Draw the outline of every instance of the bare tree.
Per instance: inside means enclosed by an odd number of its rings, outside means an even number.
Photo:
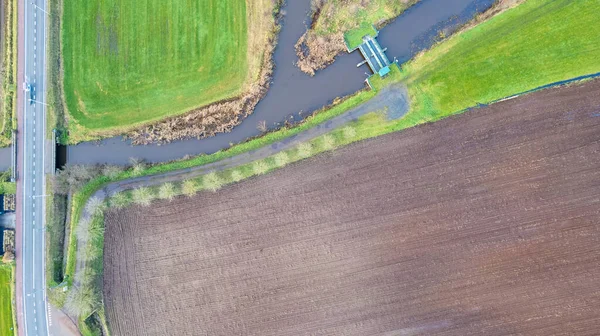
[[[197,185],[196,181],[192,180],[187,180],[183,182],[182,187],[182,192],[189,197],[194,196],[196,193],[198,188]]]
[[[145,206],[149,206],[154,199],[155,198],[153,193],[149,188],[145,187],[139,187],[141,188],[134,189],[132,192],[132,198],[134,202],[140,205]]]
[[[86,205],[86,210],[91,216],[100,215],[106,210],[106,205],[103,200],[99,199],[99,198],[94,196],[89,199]]]
[[[336,142],[334,137],[328,134],[326,134],[322,136],[321,141],[321,145],[323,150],[330,150],[335,148]]]
[[[312,153],[312,145],[309,143],[302,143],[297,146],[297,148],[298,156],[301,158],[305,158],[309,157]]]
[[[203,179],[203,186],[209,190],[214,192],[218,190],[224,185],[224,181],[221,179],[217,173],[213,171],[206,175]]]
[[[289,156],[286,152],[282,151],[278,153],[273,156],[276,166],[281,167],[282,167],[288,164],[290,160]]]
[[[98,295],[94,291],[93,289],[88,286],[77,286],[70,290],[65,303],[65,307],[69,314],[73,316],[79,316],[85,318],[89,317],[97,308],[100,302]]]
[[[128,194],[124,192],[120,192],[115,194],[109,199],[110,206],[119,209],[123,208],[127,206],[132,202]]]
[[[265,120],[258,121],[257,128],[260,132],[265,133],[268,131],[267,125]]]
[[[123,168],[119,166],[111,165],[104,165],[106,166],[102,167],[102,175],[106,176],[112,179],[119,175],[123,170]]]
[[[175,197],[177,193],[175,187],[173,183],[166,183],[162,185],[161,185],[159,189],[158,196],[161,199],[166,199],[170,201],[172,201]]]
[[[233,170],[231,173],[231,179],[233,182],[237,182],[243,179],[244,177],[242,173],[238,170]]]
[[[267,172],[269,169],[270,168],[268,164],[263,160],[259,160],[259,161],[254,162],[253,167],[255,174],[260,175],[261,175]]]

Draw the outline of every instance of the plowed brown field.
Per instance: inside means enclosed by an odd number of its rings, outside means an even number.
[[[107,214],[104,285],[107,314],[114,335],[572,335],[598,335],[600,331],[600,80],[576,86],[539,92],[430,124],[357,144],[212,193],[160,202],[147,209],[135,207]]]

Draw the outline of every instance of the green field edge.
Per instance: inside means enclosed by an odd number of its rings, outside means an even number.
[[[18,4],[18,0],[1,0],[5,10],[5,18],[2,19],[4,34],[2,59],[0,61],[2,62],[1,83],[2,102],[0,104],[0,147],[6,147],[12,144],[12,134],[17,128],[17,116],[16,111],[17,99],[16,97],[18,88],[17,85],[17,32]]]
[[[5,275],[9,283],[2,283],[0,286],[8,286],[7,290],[11,293],[8,298],[0,297],[3,303],[0,307],[0,319],[9,322],[7,326],[9,329],[4,329],[0,330],[0,336],[14,336],[18,335],[17,331],[16,312],[16,297],[15,286],[16,282],[15,275],[15,263],[12,262],[5,264],[0,261],[0,273],[9,273]],[[8,300],[8,306],[4,305]]]

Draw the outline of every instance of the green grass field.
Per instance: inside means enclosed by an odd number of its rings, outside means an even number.
[[[0,264],[0,336],[14,336],[13,324],[12,301],[12,265]]]
[[[349,50],[353,50],[363,43],[362,38],[366,35],[370,35],[374,38],[377,33],[376,29],[370,23],[363,22],[358,28],[350,30],[351,31],[346,32],[344,36],[346,44]]]
[[[477,105],[522,92],[547,84],[600,71],[600,25],[598,21],[600,9],[600,0],[558,0],[554,1],[530,0],[523,4],[442,43],[403,67],[404,79],[408,86],[412,100],[411,112],[400,126],[438,119]]]
[[[0,98],[0,147],[8,146],[11,142],[12,129],[16,129],[16,116],[14,112],[16,109],[17,73],[16,69],[17,63],[16,57],[17,53],[17,1],[13,0],[0,0],[2,3],[4,17],[0,18],[2,33],[2,38],[0,42],[2,45],[0,48]]]
[[[132,1],[122,0],[90,0],[86,1],[64,1],[62,40],[64,67],[64,91],[69,114],[69,126],[72,140],[76,141],[102,134],[115,134],[137,125],[186,112],[191,109],[234,96],[241,92],[248,74],[246,5],[244,0],[173,0],[169,1],[149,0]]]

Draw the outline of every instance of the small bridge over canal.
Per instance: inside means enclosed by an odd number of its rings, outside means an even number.
[[[384,77],[391,71],[390,68],[391,63],[384,52],[388,49],[380,46],[376,38],[379,32],[374,29],[375,34],[372,36],[368,34],[362,37],[362,43],[353,49],[348,48],[350,53],[358,48],[364,59],[365,60],[356,65],[359,67],[366,63],[374,74]]]

